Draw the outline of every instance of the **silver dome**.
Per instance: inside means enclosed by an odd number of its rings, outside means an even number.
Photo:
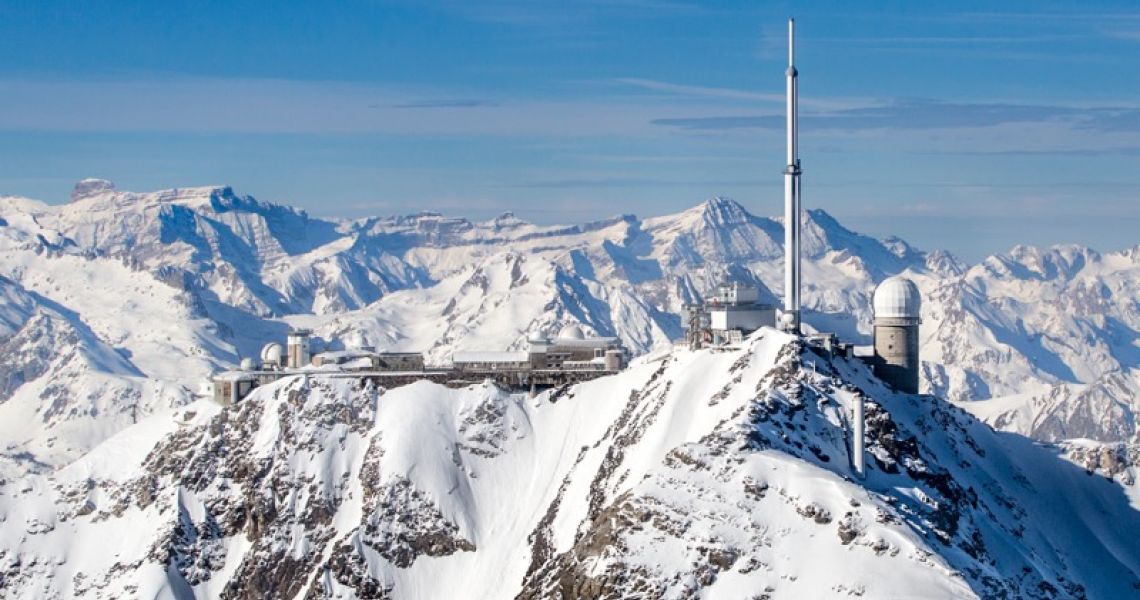
[[[577,324],[570,324],[563,327],[558,334],[558,339],[579,340],[586,339],[583,330]]]
[[[873,300],[874,318],[920,318],[921,312],[921,295],[917,286],[910,280],[903,277],[895,276],[886,279],[879,284],[874,293]]]

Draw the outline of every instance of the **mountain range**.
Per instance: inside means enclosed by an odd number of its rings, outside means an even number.
[[[1106,253],[1079,246],[1015,247],[971,266],[943,251],[855,233],[818,208],[804,213],[804,305],[806,326],[863,345],[871,340],[870,298],[877,281],[898,273],[915,280],[923,294],[921,397],[886,392],[856,362],[820,357],[785,335],[764,329],[738,349],[677,350],[681,309],[727,279],[752,283],[773,304],[782,292],[783,232],[781,220],[756,216],[731,199],[713,198],[681,213],[644,219],[629,215],[571,226],[535,226],[508,213],[484,223],[430,213],[348,220],[321,218],[214,186],[133,194],[102,180],[83,180],[66,205],[0,197],[0,528],[4,529],[0,581],[31,598],[46,575],[45,595],[262,597],[266,594],[295,597],[454,597],[470,584],[473,597],[616,597],[633,588],[647,597],[709,597],[859,595],[926,589],[936,597],[1121,597],[1137,586],[1137,547],[1113,531],[1136,520],[1137,392],[1140,388],[1140,246]],[[315,330],[319,348],[361,346],[424,352],[429,363],[445,363],[454,350],[519,348],[530,333],[552,334],[568,323],[620,339],[640,359],[623,375],[530,398],[486,386],[452,391],[427,383],[387,390],[287,378],[229,409],[203,399],[207,379],[299,325]],[[856,397],[868,403],[874,461],[867,481],[852,481],[846,466],[842,409]],[[131,533],[113,552],[94,551],[111,530]],[[809,572],[792,558],[809,546],[821,565]],[[509,585],[475,576],[502,568]]]

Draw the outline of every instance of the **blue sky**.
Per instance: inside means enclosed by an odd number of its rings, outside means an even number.
[[[64,2],[0,1],[0,192],[63,202],[75,180],[90,176],[112,179],[123,189],[142,190],[223,183],[260,198],[297,205],[319,215],[357,216],[434,210],[484,219],[508,210],[536,223],[579,222],[626,212],[649,216],[682,210],[712,195],[732,196],[758,215],[782,212],[782,107],[785,18],[798,18],[805,206],[825,208],[849,226],[878,236],[897,234],[926,249],[946,248],[972,261],[1019,243],[1075,242],[1110,251],[1140,242],[1140,9],[1127,2],[893,2],[690,2],[683,0],[599,0],[588,2]]]

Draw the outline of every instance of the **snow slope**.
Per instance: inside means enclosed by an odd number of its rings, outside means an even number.
[[[922,597],[1117,598],[1133,596],[1140,585],[1140,516],[1119,486],[1081,470],[1021,436],[997,433],[959,409],[933,397],[890,394],[859,363],[823,357],[785,334],[763,329],[740,347],[648,355],[622,374],[530,397],[484,385],[452,390],[425,382],[388,390],[332,376],[293,377],[256,390],[244,403],[222,410],[199,402],[168,418],[131,426],[68,468],[0,486],[0,581],[11,597],[239,597],[546,598]],[[869,474],[864,482],[850,478],[843,422],[852,402],[863,402],[868,416]]]

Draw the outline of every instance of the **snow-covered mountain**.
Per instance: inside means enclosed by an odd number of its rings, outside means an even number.
[[[1140,373],[1140,247],[1104,254],[1080,247],[1017,248],[974,265],[894,239],[878,240],[848,230],[822,210],[805,213],[804,301],[808,325],[860,343],[870,341],[870,295],[877,281],[901,272],[923,290],[923,389],[936,397],[888,394],[859,364],[822,358],[782,334],[766,329],[740,348],[691,352],[671,348],[681,331],[678,310],[727,277],[754,282],[774,301],[782,283],[782,225],[719,197],[677,214],[642,220],[629,215],[577,226],[536,226],[508,214],[480,223],[430,213],[355,220],[322,219],[213,186],[131,194],[100,180],[84,180],[64,206],[0,196],[0,587],[12,597],[520,597],[792,597],[1127,597],[1140,587],[1136,541],[1140,439],[1135,416]],[[621,375],[529,398],[484,386],[452,390],[425,383],[384,391],[343,380],[285,379],[224,410],[199,394],[206,379],[298,325],[312,327],[325,346],[360,345],[425,352],[430,362],[445,362],[455,349],[518,347],[530,332],[553,333],[570,321],[621,340],[643,358]],[[848,478],[843,406],[866,401],[873,464],[866,482]]]
[[[636,354],[662,347],[681,335],[680,309],[726,277],[754,281],[773,299],[782,285],[782,233],[780,220],[754,216],[730,199],[714,198],[682,213],[642,220],[630,215],[576,226],[535,226],[508,214],[482,223],[430,214],[351,220],[316,219],[298,210],[241,196],[226,187],[182,188],[142,194],[116,190],[109,181],[86,180],[78,185],[70,203],[54,206],[20,198],[0,198],[0,276],[60,308],[78,328],[115,350],[143,376],[192,393],[212,370],[252,355],[269,339],[280,339],[289,324],[311,326],[329,346],[356,344],[425,352],[431,362],[444,362],[454,349],[516,347],[533,331],[552,333],[567,322],[581,322],[588,331],[619,336]],[[1140,354],[1140,247],[1104,254],[1082,247],[1018,248],[970,266],[941,251],[924,252],[896,238],[876,240],[848,230],[822,210],[805,213],[804,267],[806,323],[857,342],[870,340],[870,292],[884,277],[902,272],[919,283],[925,298],[922,333],[923,389],[957,401],[1003,398],[1002,422],[1022,432],[1052,439],[1079,437],[1115,441],[1137,436],[1132,414]],[[7,455],[27,456],[25,447],[5,440]],[[20,312],[20,302],[6,302],[0,310]],[[1077,402],[1089,407],[1080,416],[1069,407]],[[16,392],[11,377],[4,394]],[[1043,418],[1055,425],[1032,425]]]
[[[618,375],[531,398],[485,385],[453,390],[425,382],[389,390],[340,379],[296,376],[259,389],[238,406],[224,410],[203,400],[167,418],[156,417],[128,428],[67,468],[0,488],[0,580],[9,597],[461,598],[889,598],[1125,598],[1140,590],[1140,516],[1121,487],[1082,470],[1023,437],[999,434],[942,399],[889,393],[857,361],[827,358],[768,328],[735,349],[658,352]],[[844,422],[853,402],[862,402],[868,414],[868,472],[865,481],[851,479]]]

